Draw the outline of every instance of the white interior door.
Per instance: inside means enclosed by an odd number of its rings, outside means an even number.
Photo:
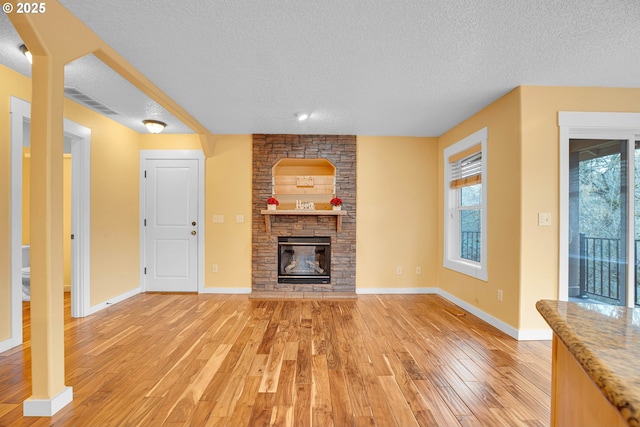
[[[198,288],[198,186],[198,159],[152,159],[146,161],[145,196],[145,291],[184,292],[197,292]]]

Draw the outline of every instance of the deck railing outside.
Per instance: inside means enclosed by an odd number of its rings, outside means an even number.
[[[622,271],[625,267],[625,260],[621,258],[622,251],[620,239],[611,238],[589,237],[584,234],[580,234],[580,295],[590,297],[617,305],[625,305],[625,301],[621,301],[622,297],[621,286],[626,286],[621,281]],[[640,265],[636,262],[634,278],[635,286],[635,304],[640,306]],[[637,256],[640,247],[640,240],[635,240],[635,252]]]
[[[461,258],[478,262],[480,262],[481,254],[480,246],[481,232],[477,231],[461,231],[460,248],[460,254]]]

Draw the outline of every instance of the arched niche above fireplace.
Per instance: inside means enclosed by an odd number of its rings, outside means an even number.
[[[289,210],[298,208],[299,201],[312,202],[315,206],[315,210],[331,210],[330,200],[335,197],[336,179],[336,167],[331,161],[321,158],[310,159],[304,158],[283,158],[276,162],[272,169],[272,195],[280,201],[279,210]]]

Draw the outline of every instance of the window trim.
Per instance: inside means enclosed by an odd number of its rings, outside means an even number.
[[[455,143],[444,150],[444,242],[443,263],[444,267],[484,281],[488,281],[487,260],[487,195],[488,191],[487,158],[487,139],[488,131],[485,127]],[[460,258],[460,230],[459,221],[451,215],[458,202],[457,189],[450,188],[451,165],[451,158],[459,158],[461,154],[480,143],[480,151],[482,155],[481,178],[482,187],[481,216],[481,254],[480,263]]]

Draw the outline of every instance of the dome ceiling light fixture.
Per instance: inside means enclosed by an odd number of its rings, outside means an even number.
[[[167,126],[166,123],[156,120],[146,119],[148,120],[143,120],[143,123],[149,132],[153,134],[157,134],[163,131],[166,126]]]
[[[308,119],[309,118],[309,114],[300,112],[298,112],[294,113],[294,115],[297,119],[299,121],[304,121]]]
[[[22,44],[19,48],[19,49],[24,55],[27,59],[30,64],[32,64],[32,55],[30,51],[28,49],[25,44]]]

